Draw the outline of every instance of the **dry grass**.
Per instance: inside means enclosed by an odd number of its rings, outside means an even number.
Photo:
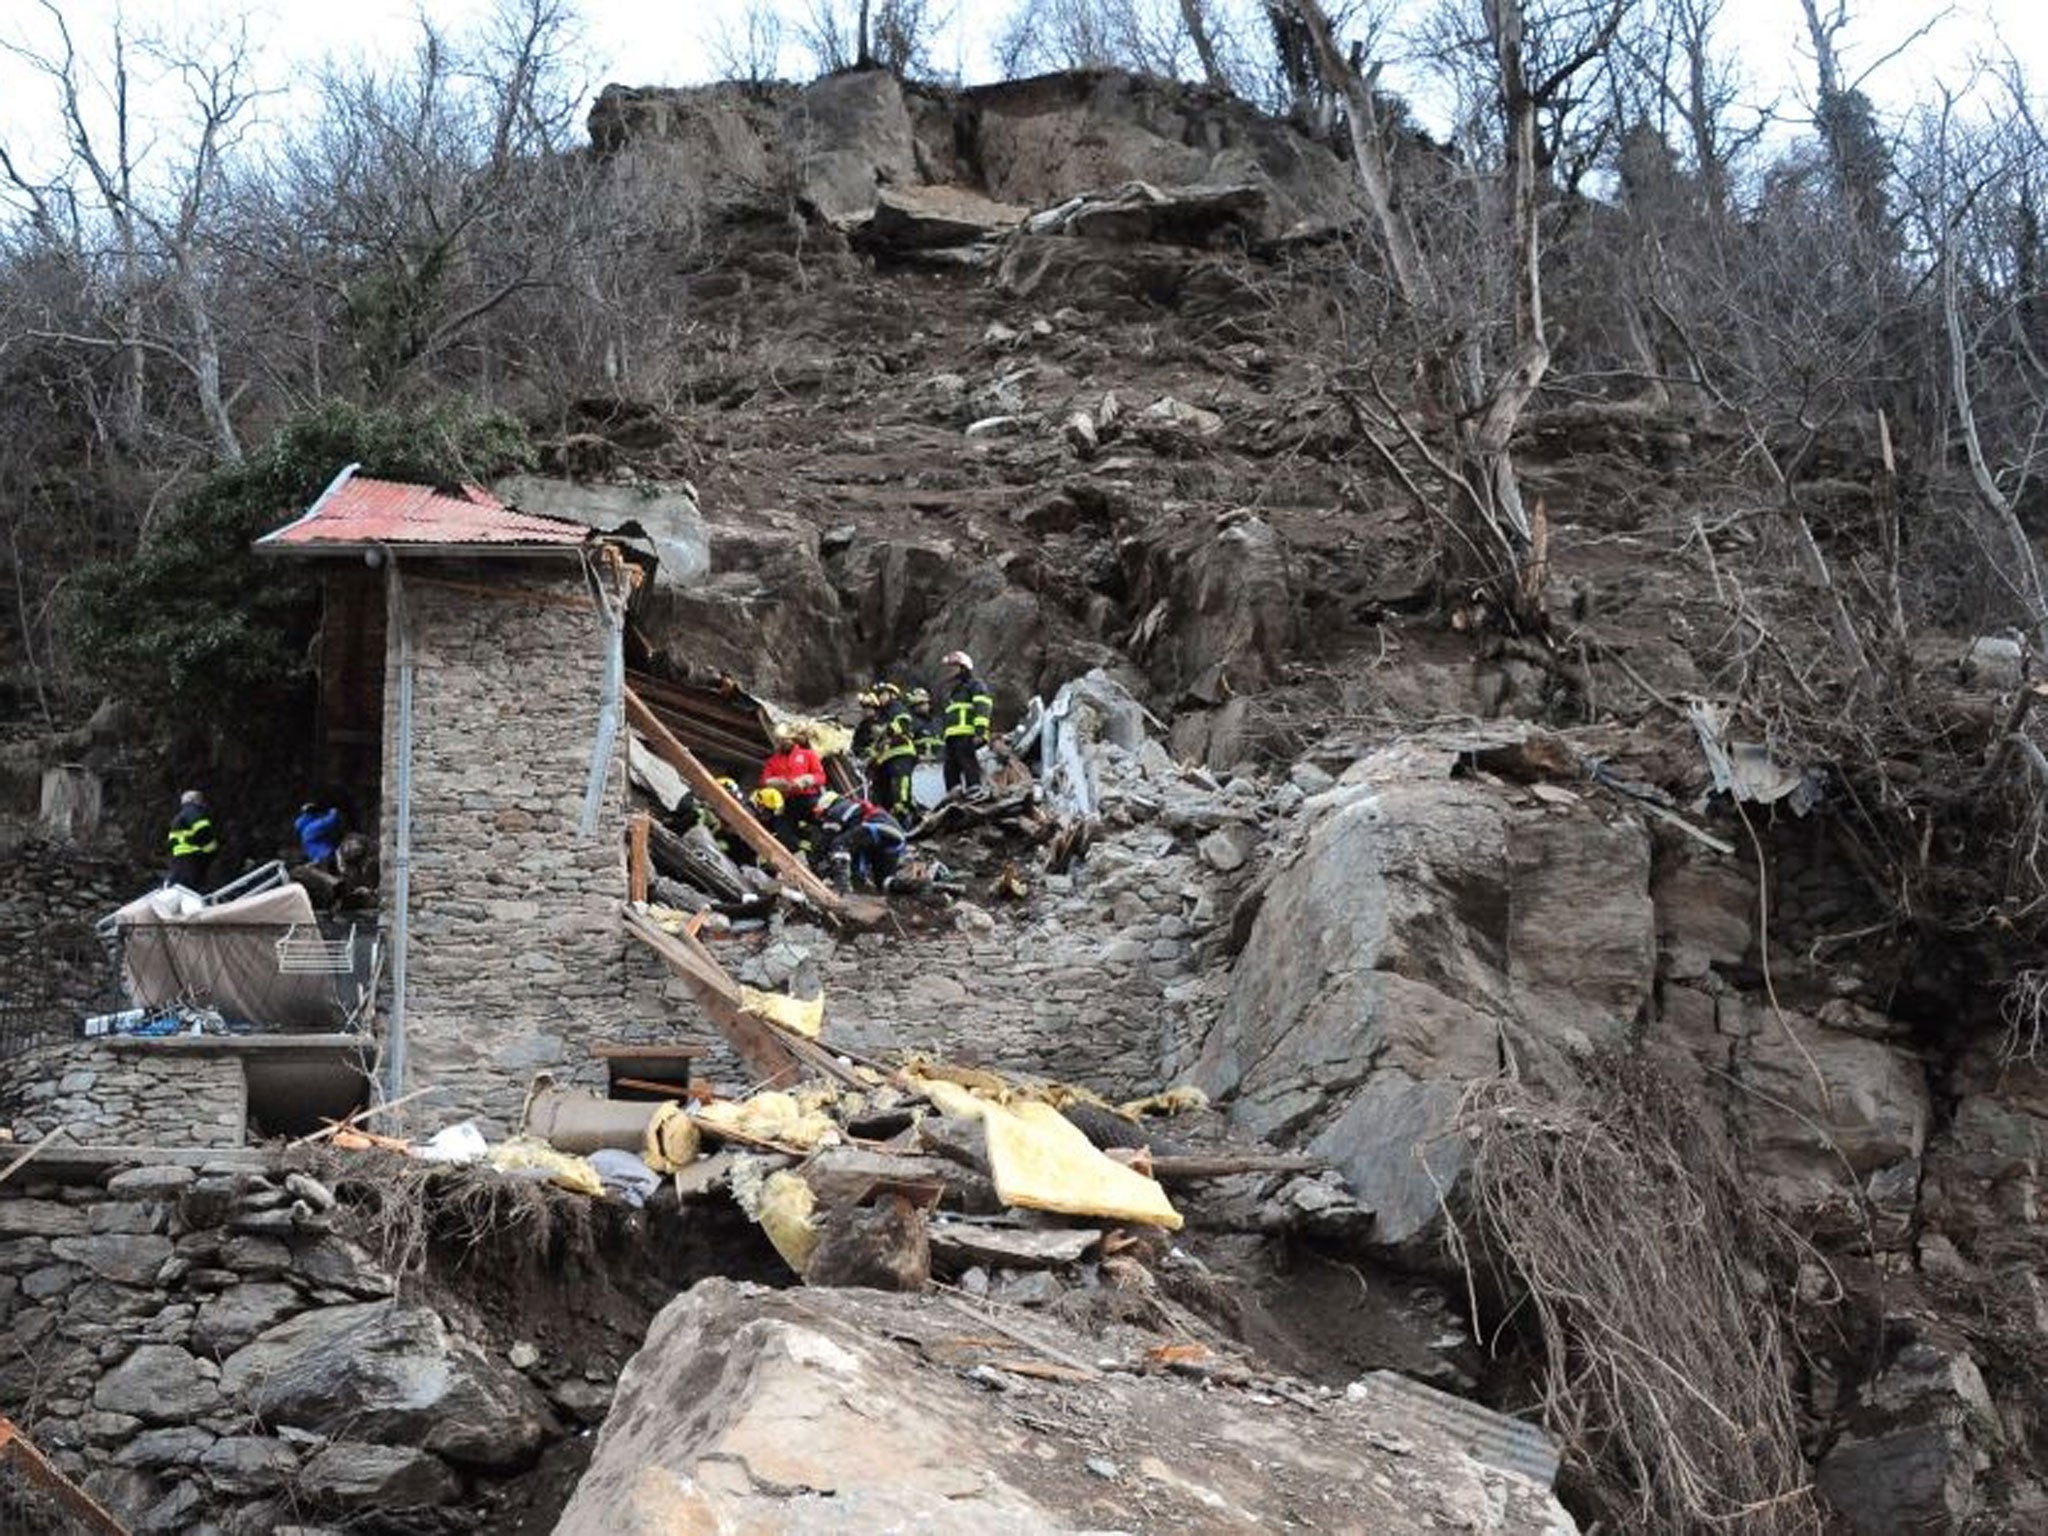
[[[1791,1370],[1767,1271],[1777,1240],[1716,1138],[1672,1087],[1639,1060],[1616,1057],[1591,1064],[1586,1094],[1564,1103],[1504,1081],[1476,1085],[1462,1107],[1455,1133],[1471,1140],[1470,1214],[1463,1243],[1469,1274],[1508,1301],[1500,1331],[1522,1327],[1537,1340],[1545,1421],[1563,1442],[1567,1478],[1611,1530],[1817,1532],[1821,1524],[1801,1456]]]

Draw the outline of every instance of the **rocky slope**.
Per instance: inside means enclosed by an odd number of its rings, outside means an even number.
[[[1002,719],[1095,665],[1121,677],[1160,719],[1159,739],[1110,764],[1103,829],[1087,861],[944,929],[855,941],[785,930],[753,959],[766,985],[814,964],[851,1047],[945,1044],[1116,1092],[1185,1077],[1208,1088],[1236,1128],[1324,1154],[1378,1216],[1371,1242],[1296,1229],[1285,1252],[1350,1268],[1367,1295],[1445,1286],[1489,1345],[1447,1373],[1506,1409],[1540,1412],[1544,1368],[1599,1362],[1599,1315],[1559,1313],[1560,1335],[1532,1332],[1525,1229],[1497,1228],[1498,1254],[1448,1246],[1485,1228],[1484,1093],[1506,1084],[1567,1131],[1586,1122],[1622,1057],[1668,1085],[1701,1158],[1733,1166],[1757,1249],[1732,1256],[1727,1279],[1779,1359],[1796,1465],[1775,1499],[1724,1512],[1728,1529],[2028,1529],[2048,1519],[2040,1377],[2048,1356],[2038,1184],[2048,1080],[2009,1044],[1964,924],[1899,919],[1854,835],[1868,811],[1782,714],[1736,724],[1820,787],[1811,807],[1719,797],[1686,701],[1745,699],[1766,664],[1787,696],[1826,688],[1827,624],[1762,493],[1735,470],[1727,425],[1660,409],[1554,408],[1529,423],[1522,469],[1551,517],[1547,600],[1561,645],[1536,653],[1455,614],[1435,580],[1436,529],[1360,446],[1342,399],[1350,182],[1327,152],[1223,102],[1113,77],[1068,77],[942,97],[862,74],[787,93],[608,91],[591,123],[599,151],[685,189],[704,209],[703,247],[676,255],[697,345],[667,364],[661,398],[588,399],[551,431],[549,471],[659,497],[659,540],[676,558],[644,615],[647,638],[683,663],[731,669],[763,693],[829,706],[880,670],[925,677],[944,650],[971,648],[997,686]],[[660,1398],[695,1331],[730,1324],[725,1386],[773,1365],[762,1400],[871,1363],[877,1327],[838,1308],[715,1293],[678,1302],[629,1380],[629,1402]],[[762,1401],[707,1392],[721,1407],[663,1446],[636,1407],[606,1430],[608,1461],[572,1507],[572,1529],[652,1517],[627,1464],[718,1469],[691,1497],[735,1510],[820,1496],[817,1468],[765,1481],[733,1458]],[[1933,635],[1903,681],[1950,706],[1970,752],[2008,711],[2021,674],[1957,670],[1973,637]],[[1570,1503],[1584,1516],[1629,1514],[1609,1437],[1553,1399]],[[1087,1468],[1046,1493],[997,1476],[976,1493],[1018,1520],[1083,1523]],[[1289,1453],[1274,1509],[1300,1516],[1325,1490]],[[996,839],[947,853],[982,878],[1023,853]],[[1210,1197],[1251,1232],[1272,1189],[1238,1186]],[[1179,1512],[1194,1474],[1166,1455],[1148,1487]],[[1869,469],[1854,442],[1813,460],[1841,479]],[[1583,1190],[1589,1222],[1647,1191]],[[1653,1222],[1621,1240],[1662,1254]]]
[[[1841,1514],[1862,1529],[2026,1517],[2039,1503],[2033,1325],[2042,1256],[2028,1183],[2042,1132],[2029,1066],[2001,1058],[1994,1013],[1955,981],[1941,944],[1899,944],[1837,834],[1847,804],[1689,807],[1713,786],[1683,699],[1725,693],[1751,665],[1730,651],[1729,577],[1773,602],[1783,633],[1826,642],[1751,488],[1723,469],[1724,429],[1696,416],[1573,408],[1532,422],[1523,466],[1552,517],[1551,602],[1584,648],[1571,668],[1444,624],[1431,600],[1428,523],[1358,452],[1330,386],[1345,358],[1317,337],[1341,247],[1305,242],[1304,209],[1350,219],[1341,169],[1298,142],[1281,154],[1229,108],[1114,82],[1062,80],[934,101],[874,77],[763,105],[716,93],[614,93],[598,110],[601,145],[695,171],[727,201],[726,258],[693,282],[706,346],[685,371],[668,444],[609,458],[694,481],[712,559],[707,581],[671,599],[664,643],[814,699],[966,643],[993,673],[1007,712],[1089,666],[1106,663],[1153,703],[1178,754],[1214,768],[1292,762],[1314,798],[1283,822],[1255,813],[1255,896],[1202,909],[1161,870],[1159,904],[1079,958],[1059,938],[1095,927],[1073,907],[1122,903],[1111,850],[1088,876],[1042,893],[1023,938],[978,942],[968,984],[998,1020],[1026,988],[1038,1026],[1133,1005],[1089,978],[1166,966],[1162,1066],[1209,1086],[1240,1126],[1330,1155],[1380,1214],[1379,1239],[1404,1261],[1442,1269],[1440,1205],[1465,1156],[1446,1130],[1471,1085],[1503,1074],[1568,1103],[1588,1051],[1638,1052],[1684,1089],[1809,1259],[1753,1279],[1795,1299],[1802,1448]],[[2013,679],[1959,675],[1962,635],[1925,645],[1913,686],[1989,715]],[[1534,768],[1456,722],[1521,715],[1559,730],[1562,756]],[[906,1028],[963,1000],[924,973],[851,1003]],[[1236,214],[1207,192],[1133,201],[1116,188],[1137,179],[1254,188]],[[767,185],[805,222],[801,241],[745,217]],[[1101,218],[1020,224],[1024,212],[1092,196]],[[834,155],[805,158],[796,125],[829,123]],[[1595,782],[1592,764],[1663,804]],[[1111,1051],[1099,1075],[1121,1085],[1130,1065]]]

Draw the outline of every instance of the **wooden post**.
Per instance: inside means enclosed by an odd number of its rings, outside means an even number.
[[[629,821],[629,899],[636,905],[644,905],[648,898],[649,883],[648,868],[649,858],[650,816],[646,813],[637,813]]]
[[[717,779],[630,688],[625,689],[624,700],[629,721],[646,739],[650,747],[681,774],[694,793],[789,885],[827,913],[864,926],[879,922],[887,911],[885,903],[840,897],[763,826],[740,800],[729,793]]]
[[[641,913],[629,907],[622,911],[627,931],[651,948],[687,985],[708,1016],[764,1086],[787,1087],[802,1076],[798,1061],[775,1026],[746,1013],[741,1005],[741,989],[696,939],[667,933]]]

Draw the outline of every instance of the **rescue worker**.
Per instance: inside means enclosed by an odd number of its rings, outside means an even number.
[[[938,724],[933,713],[931,695],[924,687],[914,687],[905,694],[905,704],[911,718],[912,733],[919,761],[936,762],[940,759],[942,748]]]
[[[839,795],[829,790],[819,796],[814,813],[827,838],[826,851],[836,885],[843,891],[856,881],[886,890],[904,855],[908,842],[900,825],[882,807],[864,799]]]
[[[791,851],[807,857],[811,850],[806,831],[811,824],[809,816],[799,819],[790,812],[788,799],[780,789],[765,785],[752,792],[748,799],[756,817],[778,841]]]
[[[808,732],[802,728],[785,726],[777,730],[778,750],[763,763],[759,787],[777,789],[785,803],[784,807],[795,820],[805,823],[809,820],[818,795],[827,783],[822,761],[811,745]]]
[[[343,833],[343,816],[339,808],[331,806],[322,807],[316,802],[308,802],[302,805],[294,825],[304,861],[318,869],[331,870],[334,866],[334,858]]]
[[[941,660],[948,677],[941,727],[945,785],[948,793],[979,791],[983,781],[978,752],[989,740],[993,700],[987,685],[976,674],[971,656],[956,649]]]
[[[867,747],[870,784],[875,801],[890,812],[901,825],[908,826],[915,814],[912,779],[916,760],[916,743],[911,716],[894,684],[883,684],[865,697],[874,699],[873,727]]]
[[[750,852],[737,843],[721,818],[703,796],[692,794],[688,803],[691,814],[687,825],[673,828],[680,832],[701,826],[722,853],[738,862],[746,862],[740,855]],[[737,781],[721,775],[716,781],[734,800],[744,802],[747,797]]]
[[[197,790],[185,790],[181,796],[179,808],[168,830],[169,860],[166,883],[199,892],[205,892],[208,873],[220,846],[218,832],[203,794]]]

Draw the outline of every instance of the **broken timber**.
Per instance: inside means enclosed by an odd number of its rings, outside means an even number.
[[[888,910],[882,902],[839,896],[759,822],[739,799],[731,795],[630,687],[623,693],[628,719],[656,754],[679,772],[694,794],[781,877],[783,881],[830,915],[865,927],[878,923]]]
[[[710,1018],[762,1085],[786,1088],[801,1076],[799,1064],[785,1036],[769,1023],[744,1011],[741,989],[694,937],[667,933],[641,913],[628,906],[621,911],[627,931],[651,948],[686,984]]]

